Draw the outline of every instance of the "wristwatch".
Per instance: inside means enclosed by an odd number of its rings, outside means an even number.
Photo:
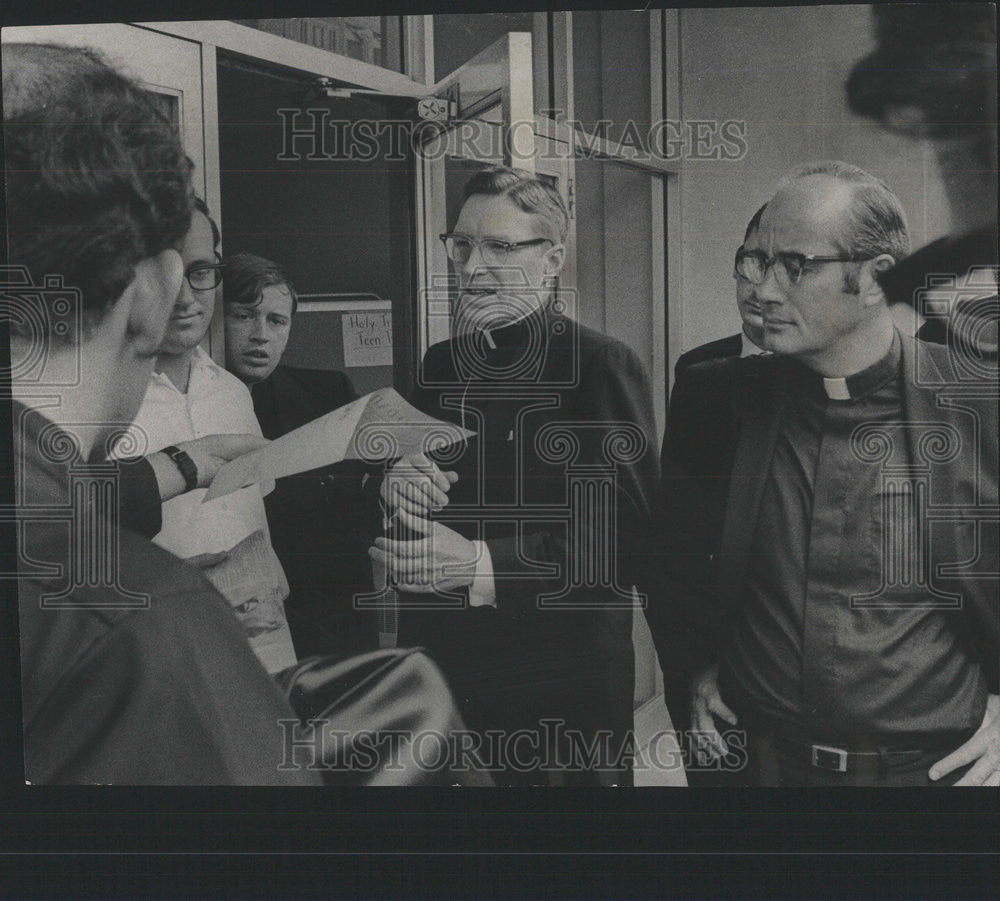
[[[175,446],[171,445],[162,450],[177,466],[185,481],[185,490],[189,491],[198,487],[198,471],[194,462],[188,454],[184,451]]]

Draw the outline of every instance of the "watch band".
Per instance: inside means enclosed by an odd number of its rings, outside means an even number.
[[[168,455],[178,468],[182,475],[185,481],[185,490],[189,491],[198,487],[198,471],[196,465],[188,454],[184,451],[172,445],[164,448],[162,452]]]

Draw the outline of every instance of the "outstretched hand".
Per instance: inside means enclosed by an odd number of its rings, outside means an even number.
[[[189,456],[197,471],[197,488],[209,487],[222,465],[247,453],[267,446],[270,442],[258,435],[246,434],[217,434],[179,443],[175,446]],[[153,469],[161,501],[166,501],[186,492],[188,489],[183,476],[174,461],[161,451],[150,454],[145,458]]]
[[[177,444],[178,449],[186,452],[191,458],[198,470],[198,488],[208,487],[223,464],[267,445],[271,442],[260,436],[249,434],[217,434]]]

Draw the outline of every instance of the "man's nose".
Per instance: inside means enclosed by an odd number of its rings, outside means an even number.
[[[765,272],[763,280],[760,284],[753,287],[753,295],[757,298],[760,303],[768,305],[776,305],[785,301],[785,293],[778,284],[775,273],[775,265],[770,265]]]
[[[461,272],[465,283],[470,283],[478,276],[480,277],[490,270],[483,254],[481,245],[475,244],[472,248],[468,257],[462,265]]]
[[[266,343],[268,340],[267,330],[263,321],[259,317],[252,320],[250,336],[252,340],[258,343]]]
[[[194,293],[188,282],[186,277],[182,279],[180,289],[175,300],[175,308],[185,309],[190,306],[195,302],[195,298]]]

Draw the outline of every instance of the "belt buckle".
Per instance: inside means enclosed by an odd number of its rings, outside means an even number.
[[[835,747],[812,744],[811,749],[811,762],[812,766],[823,769],[842,773],[847,771],[848,751]]]

